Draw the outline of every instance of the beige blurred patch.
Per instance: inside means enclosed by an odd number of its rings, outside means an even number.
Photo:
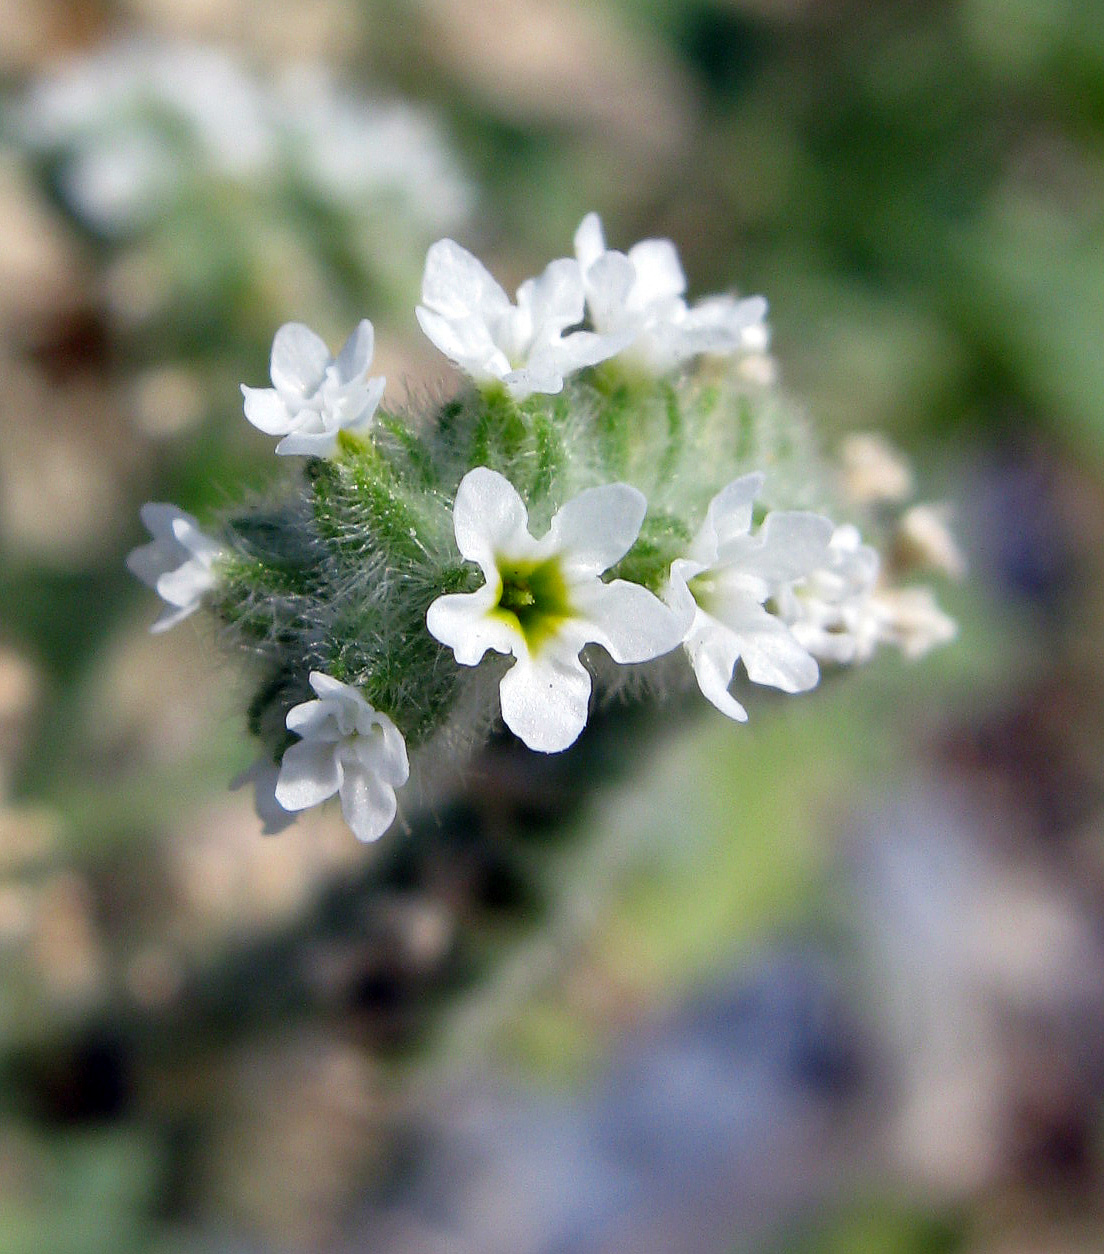
[[[40,678],[34,665],[22,654],[8,647],[0,646],[0,797],[6,790],[9,772],[20,752],[24,735],[39,694]],[[3,817],[0,813],[0,831],[3,827]],[[3,847],[0,843],[0,859],[3,859]]]
[[[340,1218],[381,1163],[388,1106],[379,1073],[368,1056],[344,1042],[315,1032],[268,1043],[254,1042],[220,1085],[220,1116],[206,1160],[208,1194],[217,1214],[288,1249],[323,1249],[337,1236]]]
[[[341,59],[363,42],[360,7],[349,0],[128,0],[122,7],[136,20],[161,36],[232,44],[269,59]]]
[[[0,807],[0,875],[18,874],[45,862],[56,852],[61,829],[59,817],[44,805],[17,805]]]
[[[169,927],[170,940],[190,948],[209,945],[220,938],[245,934],[259,928],[277,927],[298,915],[326,882],[339,873],[348,872],[372,857],[371,847],[359,843],[344,823],[338,804],[323,806],[302,815],[293,826],[275,836],[263,836],[248,792],[229,794],[209,802],[168,835],[165,854],[177,912]]]
[[[130,521],[124,506],[126,482],[148,455],[148,450],[132,436],[129,422],[114,392],[89,375],[51,379],[24,360],[0,361],[6,379],[0,398],[0,526],[7,549],[20,557],[74,564],[111,548]]]
[[[43,994],[48,1000],[68,1005],[88,1002],[101,991],[106,972],[106,958],[93,914],[93,895],[87,882],[75,872],[63,871],[52,876],[42,885],[34,915],[30,940],[30,955]]]
[[[508,115],[524,121],[549,121],[583,126],[603,133],[607,144],[623,143],[650,153],[675,151],[687,139],[693,112],[689,88],[664,50],[619,21],[612,12],[559,0],[422,0],[417,7],[425,23],[424,50]]]
[[[0,152],[0,237],[4,242],[0,254],[0,334],[22,342],[35,338],[37,331],[60,315],[86,306],[89,272],[85,257],[55,212],[35,188],[21,159],[13,152]],[[4,18],[0,13],[0,29],[4,29]]]
[[[904,457],[880,434],[863,432],[850,434],[842,441],[839,452],[841,487],[846,499],[856,505],[863,506],[883,502],[895,502],[905,500],[913,490],[912,471]]]
[[[116,766],[124,762],[131,768],[168,768],[197,755],[209,741],[213,730],[238,713],[233,692],[227,685],[227,665],[202,621],[186,620],[166,634],[153,634],[148,630],[162,604],[151,590],[135,623],[115,636],[88,689],[82,694],[76,717],[89,744]]]
[[[140,431],[153,439],[171,439],[196,428],[200,423],[206,411],[206,396],[202,378],[198,372],[183,365],[167,365],[149,369],[143,372],[134,380],[131,390],[133,419]]]
[[[80,47],[94,38],[104,27],[108,15],[100,4],[72,0],[0,0],[0,31],[4,32],[0,45],[0,71],[10,74],[29,71],[56,57],[59,52]]]

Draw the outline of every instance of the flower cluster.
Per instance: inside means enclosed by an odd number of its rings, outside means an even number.
[[[927,587],[904,586],[851,520],[838,526],[827,514],[854,507],[792,434],[800,422],[773,389],[752,383],[742,364],[766,350],[765,302],[722,295],[688,306],[682,269],[671,241],[648,239],[624,253],[607,248],[599,219],[591,213],[575,233],[575,257],[556,260],[518,289],[515,303],[475,257],[450,239],[429,249],[417,318],[426,334],[474,383],[418,421],[383,407],[384,379],[371,376],[372,324],[362,321],[335,358],[313,331],[293,322],[277,331],[270,360],[271,388],[243,387],[247,420],[279,441],[277,453],[308,457],[301,498],[228,518],[219,542],[203,537],[193,519],[168,505],[147,505],[142,515],[155,540],[131,554],[130,568],[169,603],[160,630],[208,600],[233,637],[261,658],[265,670],[249,720],[270,753],[249,772],[267,830],[278,830],[296,812],[336,794],[356,836],[374,840],[392,824],[413,754],[432,743],[454,746],[485,731],[488,692],[505,725],[531,749],[552,754],[572,745],[586,724],[596,688],[611,692],[630,673],[655,696],[692,679],[718,711],[743,722],[748,712],[731,689],[743,680],[795,694],[816,686],[820,663],[864,662],[883,643],[914,657],[954,634]],[[935,513],[916,506],[899,524],[913,546],[955,552]],[[720,360],[706,372],[695,368],[703,354]]]
[[[224,180],[254,189],[284,178],[335,210],[359,215],[382,200],[401,200],[409,214],[432,229],[466,218],[474,197],[429,117],[405,104],[369,100],[341,87],[319,66],[299,64],[275,79],[256,73],[222,48],[138,38],[105,44],[97,53],[64,61],[35,81],[13,114],[17,139],[58,162],[58,189],[75,213],[97,231],[117,237],[143,229],[199,180]]]

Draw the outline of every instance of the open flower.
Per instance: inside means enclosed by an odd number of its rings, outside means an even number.
[[[772,511],[755,534],[751,532],[754,499],[763,484],[763,475],[753,474],[735,480],[713,498],[703,524],[686,557],[673,561],[665,597],[683,625],[685,646],[702,692],[725,715],[746,722],[747,712],[728,691],[738,659],[752,681],[795,694],[815,686],[820,676],[816,660],[779,617],[769,611],[763,603],[825,563],[833,523],[817,514],[798,511]]]
[[[370,429],[386,383],[383,377],[366,377],[375,347],[372,322],[362,319],[334,360],[322,339],[302,323],[287,323],[278,330],[272,344],[270,371],[273,388],[254,388],[242,385],[247,420],[264,433],[285,437],[276,445],[277,454],[327,457],[335,451],[339,431],[362,434]]]
[[[454,509],[455,540],[463,557],[480,565],[487,582],[474,593],[442,595],[428,608],[427,625],[434,638],[452,648],[459,664],[477,665],[488,649],[516,657],[499,686],[504,723],[532,749],[556,753],[572,744],[586,724],[592,677],[578,656],[587,643],[598,643],[619,663],[641,663],[671,650],[682,637],[673,614],[645,588],[626,580],[602,581],[600,575],[629,551],[637,536],[647,508],[643,494],[626,484],[605,485],[582,492],[557,511],[545,536],[537,541],[529,532],[526,506],[508,479],[484,466],[468,472],[459,486]]]
[[[579,331],[564,335],[565,329],[582,321],[584,309],[583,280],[577,263],[569,258],[552,261],[539,278],[526,280],[518,289],[516,306],[477,258],[452,240],[444,239],[429,248],[423,280],[422,303],[415,311],[423,332],[449,358],[481,385],[499,382],[519,401],[533,393],[559,393],[566,375],[608,358],[625,346],[626,338]]]
[[[317,671],[310,674],[309,681],[318,699],[296,705],[287,713],[286,727],[302,738],[285,750],[274,791],[275,801],[287,812],[310,808],[339,792],[344,817],[358,839],[371,842],[383,834],[392,823],[397,809],[395,789],[405,784],[410,773],[404,738],[390,718],[372,707],[356,688]]]
[[[153,541],[130,551],[125,562],[131,573],[158,593],[168,606],[151,627],[152,632],[164,632],[197,609],[203,597],[217,582],[215,563],[226,554],[224,548],[201,531],[195,518],[170,504],[146,503],[140,510],[141,520],[153,537]]]
[[[643,240],[625,253],[607,249],[599,215],[587,214],[576,233],[574,243],[583,278],[587,311],[594,328],[602,335],[623,337],[629,345],[628,355],[652,374],[662,374],[699,353],[733,354],[737,352],[764,353],[769,339],[765,323],[766,303],[762,297],[739,299],[729,295],[710,297],[691,308],[685,302],[686,279],[673,242],[662,239]]]

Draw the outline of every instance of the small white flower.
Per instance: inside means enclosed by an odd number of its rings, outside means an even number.
[[[140,510],[140,518],[153,537],[153,541],[131,551],[126,560],[127,569],[144,583],[155,590],[168,605],[151,628],[152,632],[162,632],[197,610],[203,597],[217,582],[215,563],[226,554],[223,547],[203,533],[192,516],[169,504],[147,503]]]
[[[356,688],[317,671],[308,677],[318,699],[298,704],[287,713],[286,726],[302,738],[285,750],[274,792],[275,801],[288,812],[310,808],[339,792],[345,820],[359,840],[374,841],[390,827],[397,810],[395,790],[408,780],[409,766],[404,737],[389,717],[371,706]]]
[[[584,309],[583,281],[577,262],[566,258],[551,262],[539,278],[526,280],[518,289],[516,306],[477,258],[452,240],[444,239],[429,248],[423,280],[422,303],[415,312],[425,335],[451,360],[481,385],[500,382],[519,400],[533,393],[559,393],[566,375],[612,356],[628,342],[622,337],[609,337],[581,330],[564,335],[565,329],[582,321]]]
[[[628,355],[652,374],[663,374],[697,354],[764,353],[769,341],[765,320],[767,305],[761,296],[741,300],[728,295],[710,297],[690,309],[684,300],[686,278],[674,246],[669,240],[652,239],[639,242],[626,253],[607,249],[599,216],[593,212],[585,217],[575,235],[575,251],[583,276],[587,310],[594,328],[603,335],[624,337],[630,345]]]
[[[744,722],[748,714],[728,691],[737,661],[742,660],[749,679],[793,694],[815,686],[820,676],[816,661],[781,620],[765,608],[764,602],[824,563],[833,524],[819,515],[797,511],[770,512],[756,534],[751,533],[754,499],[763,485],[763,476],[755,473],[734,481],[713,498],[703,524],[686,557],[673,561],[665,597],[684,627],[684,644],[702,692],[722,713]]]
[[[242,385],[246,419],[264,433],[285,437],[275,446],[278,454],[326,457],[335,451],[340,430],[362,435],[370,429],[386,383],[383,377],[367,378],[374,347],[374,334],[371,322],[362,319],[334,360],[324,342],[303,323],[287,323],[278,330],[272,344],[270,371],[273,388],[254,388]]]
[[[431,635],[452,649],[461,665],[477,665],[488,649],[516,657],[499,686],[504,723],[532,749],[556,753],[573,743],[586,724],[592,677],[578,656],[587,643],[598,643],[619,663],[640,663],[670,651],[682,636],[672,613],[646,589],[625,579],[604,583],[599,577],[634,544],[648,506],[642,493],[623,483],[583,491],[557,511],[545,536],[538,541],[529,533],[527,509],[520,495],[502,475],[481,466],[469,472],[460,483],[453,512],[456,538],[462,557],[479,564],[487,581],[474,593],[442,595],[429,608],[426,622]]]
[[[827,560],[802,582],[781,591],[778,606],[795,637],[817,658],[840,664],[860,664],[869,660],[881,644],[893,644],[909,659],[919,658],[935,647],[954,638],[958,630],[954,621],[939,608],[927,587],[892,588],[880,581],[880,560],[876,550],[864,544],[855,526],[845,525],[836,529],[828,547]]]

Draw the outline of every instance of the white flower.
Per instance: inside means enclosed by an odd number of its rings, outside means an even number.
[[[287,713],[286,726],[302,738],[285,750],[274,792],[276,803],[289,812],[312,807],[339,792],[344,818],[358,839],[371,842],[383,834],[392,823],[397,809],[395,789],[405,784],[410,773],[404,738],[390,718],[372,707],[355,688],[322,673],[313,671],[308,678],[318,699],[298,704]]]
[[[383,377],[366,378],[375,345],[371,321],[362,320],[351,334],[335,360],[324,342],[303,323],[287,323],[278,330],[272,344],[270,372],[274,388],[252,388],[242,384],[246,418],[266,434],[285,436],[276,446],[277,454],[325,457],[334,452],[340,430],[361,435],[370,429],[386,383]]]
[[[61,154],[60,188],[74,210],[98,229],[119,234],[149,226],[192,177],[219,175],[241,180],[254,178],[271,167],[275,149],[263,94],[252,77],[228,54],[213,48],[140,39],[109,43],[92,55],[64,61],[33,83],[15,117],[21,136],[32,148]]]
[[[645,588],[625,580],[603,583],[599,576],[629,550],[637,536],[647,508],[643,494],[624,483],[584,490],[555,513],[546,536],[538,540],[530,536],[526,506],[508,479],[483,466],[470,471],[460,483],[453,512],[456,541],[463,557],[480,565],[487,580],[475,593],[442,595],[428,609],[427,624],[432,636],[453,649],[459,664],[476,666],[489,649],[517,658],[499,686],[504,723],[532,749],[556,753],[573,743],[586,724],[592,677],[578,656],[588,642],[601,644],[618,663],[643,662],[671,650],[680,640],[679,626],[668,609]]]
[[[383,202],[400,200],[403,214],[437,228],[467,217],[475,199],[430,115],[405,103],[365,99],[336,83],[323,65],[295,65],[284,73],[273,94],[273,107],[303,174],[313,191],[346,211],[370,215]],[[391,236],[375,230],[372,237]],[[394,249],[393,239],[381,246]]]
[[[781,591],[778,607],[795,637],[814,657],[840,664],[866,663],[881,644],[893,644],[911,659],[919,658],[932,648],[953,639],[957,631],[956,623],[939,608],[927,587],[894,588],[880,582],[880,558],[874,549],[863,543],[856,527],[844,524],[833,533],[825,562],[801,582]]]
[[[167,630],[198,608],[203,597],[217,582],[215,563],[226,554],[222,546],[202,533],[196,520],[190,515],[169,504],[147,503],[140,510],[141,520],[153,537],[153,541],[131,551],[125,562],[131,573],[157,592],[168,605],[150,629],[155,633]]]
[[[684,644],[702,692],[719,710],[738,721],[746,721],[747,713],[728,691],[737,661],[741,659],[750,680],[794,693],[814,687],[820,677],[816,661],[779,618],[765,608],[764,602],[824,563],[833,525],[827,518],[802,511],[776,511],[769,513],[757,533],[752,535],[753,501],[762,486],[763,476],[755,473],[736,480],[715,496],[687,557],[673,561],[665,597],[685,629]]]
[[[872,597],[880,570],[880,559],[876,550],[863,543],[858,529],[848,523],[836,529],[831,537],[824,560],[800,585],[783,590],[779,597],[779,609],[794,635],[808,651],[821,660],[844,664],[868,660],[877,646],[881,632],[879,617],[872,605]]]
[[[631,346],[628,355],[653,374],[662,374],[699,353],[731,354],[741,352],[763,355],[769,341],[765,320],[767,305],[761,296],[741,300],[729,295],[710,297],[690,309],[684,300],[686,278],[674,246],[669,240],[651,239],[637,243],[627,254],[607,249],[599,216],[593,212],[584,218],[574,237],[575,251],[583,276],[587,310],[594,328],[604,335],[625,337]]]
[[[520,401],[534,392],[559,393],[566,375],[610,357],[624,346],[626,339],[579,331],[564,335],[565,329],[582,321],[584,309],[583,281],[577,262],[566,258],[551,262],[539,278],[526,280],[518,289],[516,306],[477,258],[453,241],[445,238],[429,248],[423,280],[422,303],[415,311],[423,332],[448,357],[480,384],[500,382]]]

